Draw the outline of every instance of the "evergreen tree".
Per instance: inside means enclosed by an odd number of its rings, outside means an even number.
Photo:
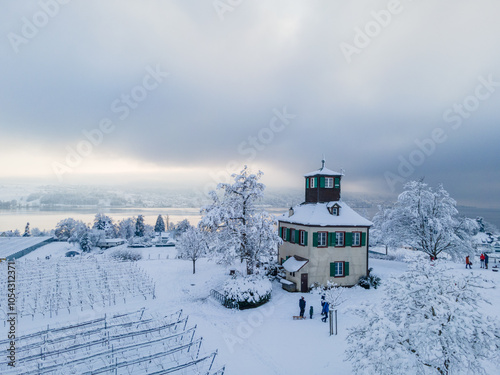
[[[144,219],[143,215],[138,215],[138,217],[136,223],[135,236],[138,237],[144,237],[145,231]]]
[[[165,231],[165,223],[161,215],[158,215],[158,216],[154,229],[155,232],[160,234]]]
[[[99,213],[95,215],[94,222],[92,229],[95,229],[104,231],[106,239],[107,238],[116,238],[117,234],[117,230],[116,226],[113,222],[112,218],[104,214],[100,213]]]
[[[92,243],[88,232],[86,232],[81,238],[79,244],[83,252],[90,252],[92,248]]]
[[[31,236],[30,231],[30,226],[29,221],[26,225],[24,235],[23,233],[23,237],[29,237]]]

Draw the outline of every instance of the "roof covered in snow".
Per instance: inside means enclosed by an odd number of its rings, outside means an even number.
[[[342,176],[345,174],[334,171],[333,171],[325,167],[323,167],[315,171],[305,174],[304,177],[310,177],[319,175],[328,176]]]
[[[302,258],[297,259],[295,256],[293,256],[289,258],[281,265],[285,268],[286,271],[291,272],[296,272],[302,268],[303,266],[309,262],[309,260]]]
[[[316,203],[303,203],[294,207],[293,208],[293,215],[289,217],[289,213],[286,213],[277,217],[278,221],[294,224],[310,225],[317,226],[373,226],[372,222],[364,218],[352,209],[343,201],[336,201],[338,202]],[[335,204],[339,204],[339,216],[331,214],[328,208]]]

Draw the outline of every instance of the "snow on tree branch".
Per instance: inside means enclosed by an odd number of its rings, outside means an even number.
[[[381,305],[363,307],[354,312],[364,319],[363,323],[351,329],[347,338],[349,346],[346,352],[347,359],[351,361],[355,374],[400,374],[404,373],[419,374],[485,374],[482,361],[489,360],[500,354],[500,325],[492,318],[482,313],[481,305],[485,302],[480,293],[481,286],[485,281],[475,274],[464,275],[448,273],[445,267],[438,264],[421,263],[412,265],[408,272],[386,284],[385,297]]]

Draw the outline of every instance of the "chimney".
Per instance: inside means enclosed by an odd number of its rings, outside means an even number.
[[[293,216],[294,214],[294,212],[293,207],[290,207],[289,210],[289,217]]]

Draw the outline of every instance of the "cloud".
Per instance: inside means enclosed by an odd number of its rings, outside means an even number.
[[[340,48],[341,42],[353,43],[358,28],[362,29],[389,5],[385,1],[336,3],[289,1],[263,2],[243,2],[220,20],[210,0],[197,3],[128,0],[118,2],[72,1],[60,8],[56,16],[15,53],[7,37],[10,32],[21,34],[24,16],[29,20],[41,9],[39,2],[8,3],[0,16],[0,34],[6,36],[0,50],[2,58],[0,130],[11,147],[2,149],[0,161],[4,176],[11,175],[12,165],[31,174],[25,158],[12,163],[6,155],[17,149],[36,149],[39,160],[64,162],[68,147],[76,147],[84,138],[82,131],[97,128],[103,118],[110,118],[116,127],[72,174],[84,173],[110,159],[127,163],[165,168],[204,168],[209,171],[225,169],[228,161],[265,165],[279,176],[270,183],[280,184],[317,167],[324,153],[333,169],[345,168],[354,183],[359,182],[368,194],[374,185],[379,192],[388,193],[383,173],[397,169],[399,156],[407,157],[416,147],[415,141],[429,137],[434,128],[444,127],[449,137],[410,177],[423,175],[456,183],[462,164],[480,165],[480,172],[498,176],[494,140],[500,139],[498,107],[500,92],[496,92],[455,132],[443,119],[443,112],[473,93],[479,77],[491,75],[500,81],[500,51],[494,47],[500,26],[494,17],[500,9],[498,2],[486,1],[479,5],[465,1],[444,1],[437,3],[401,1],[402,12],[392,15],[389,23],[348,63]],[[112,109],[112,104],[141,84],[148,67],[158,66],[171,74],[122,120]],[[275,110],[285,107],[297,116],[250,160],[237,149],[268,126]],[[464,189],[456,192],[464,199],[481,200]],[[140,176],[140,168],[130,167],[131,174]],[[498,177],[492,177],[491,186],[498,186]]]

